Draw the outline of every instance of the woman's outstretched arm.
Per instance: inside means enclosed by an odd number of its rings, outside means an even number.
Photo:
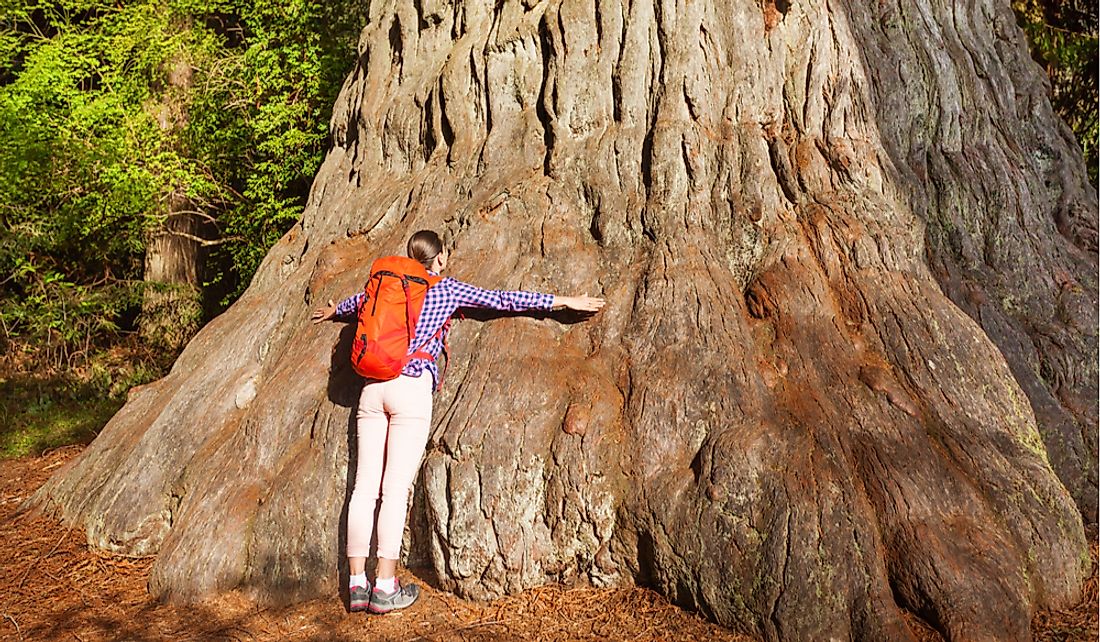
[[[453,279],[446,279],[442,284],[453,296],[453,301],[456,307],[476,307],[507,311],[546,310],[557,308],[567,308],[579,311],[596,312],[604,306],[604,299],[584,295],[578,296],[564,296],[525,291],[487,290]]]
[[[604,299],[587,295],[573,296],[555,295],[524,291],[487,290],[453,279],[449,279],[448,288],[453,294],[447,316],[457,307],[479,307],[507,311],[522,311],[536,309],[546,309],[565,308],[583,312],[597,312],[605,305]],[[358,309],[363,293],[358,293],[343,300],[337,305],[330,299],[327,305],[315,309],[311,317],[315,324],[330,320],[349,316]]]

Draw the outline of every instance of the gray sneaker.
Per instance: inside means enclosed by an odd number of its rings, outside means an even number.
[[[375,587],[371,592],[368,609],[371,613],[380,614],[407,607],[413,604],[419,596],[419,587],[413,583],[407,586],[402,585],[398,581],[395,591],[388,594]]]
[[[370,586],[365,587],[357,586],[350,589],[349,612],[359,612],[368,610],[371,594],[371,590]]]

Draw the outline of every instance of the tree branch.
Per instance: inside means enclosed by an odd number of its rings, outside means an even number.
[[[180,210],[167,213],[167,217],[190,215],[198,216],[218,226],[218,220],[213,216],[205,212],[198,210]]]
[[[171,235],[187,239],[197,243],[204,247],[215,246],[234,241],[238,241],[245,240],[241,236],[231,236],[218,239],[206,239],[184,232],[169,230],[163,230],[161,234]]]

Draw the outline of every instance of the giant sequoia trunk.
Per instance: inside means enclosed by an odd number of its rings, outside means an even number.
[[[1032,612],[1076,599],[1088,564],[1080,509],[1096,520],[1097,350],[1096,199],[1071,136],[1056,120],[1006,0],[807,1],[531,0],[373,1],[356,63],[334,110],[335,139],[302,221],[270,253],[245,296],[194,339],[166,378],[138,390],[87,451],[39,492],[38,503],[86,529],[92,545],[134,553],[158,553],[151,590],[181,600],[235,585],[284,596],[335,595],[352,463],[348,461],[358,383],[347,364],[348,330],[307,324],[311,304],[357,291],[373,256],[399,251],[410,231],[434,227],[455,242],[454,276],[490,287],[601,293],[609,306],[594,319],[481,316],[455,326],[452,363],[417,489],[409,551],[436,568],[444,588],[483,599],[564,578],[643,582],[725,624],[747,627],[768,639],[912,639],[900,609],[916,610],[953,639],[1027,639]]]

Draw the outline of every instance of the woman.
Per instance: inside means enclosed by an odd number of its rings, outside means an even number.
[[[350,610],[383,613],[409,606],[418,598],[419,588],[413,584],[402,586],[395,576],[405,522],[409,492],[419,467],[429,434],[432,408],[432,394],[440,377],[436,362],[443,348],[447,329],[445,325],[458,307],[478,307],[506,311],[545,310],[565,308],[583,312],[596,312],[604,306],[603,299],[584,296],[569,297],[522,291],[500,291],[486,290],[446,277],[428,290],[408,354],[423,350],[434,359],[411,359],[398,378],[386,381],[367,381],[363,388],[357,413],[358,455],[355,483],[348,509],[347,553],[350,567]],[[450,256],[436,232],[426,230],[415,233],[407,243],[407,255],[420,263],[434,276],[446,269]],[[311,319],[316,323],[336,318],[354,318],[363,298],[363,292],[332,305],[316,309]],[[364,572],[373,530],[375,506],[379,498],[376,579],[372,590]]]

